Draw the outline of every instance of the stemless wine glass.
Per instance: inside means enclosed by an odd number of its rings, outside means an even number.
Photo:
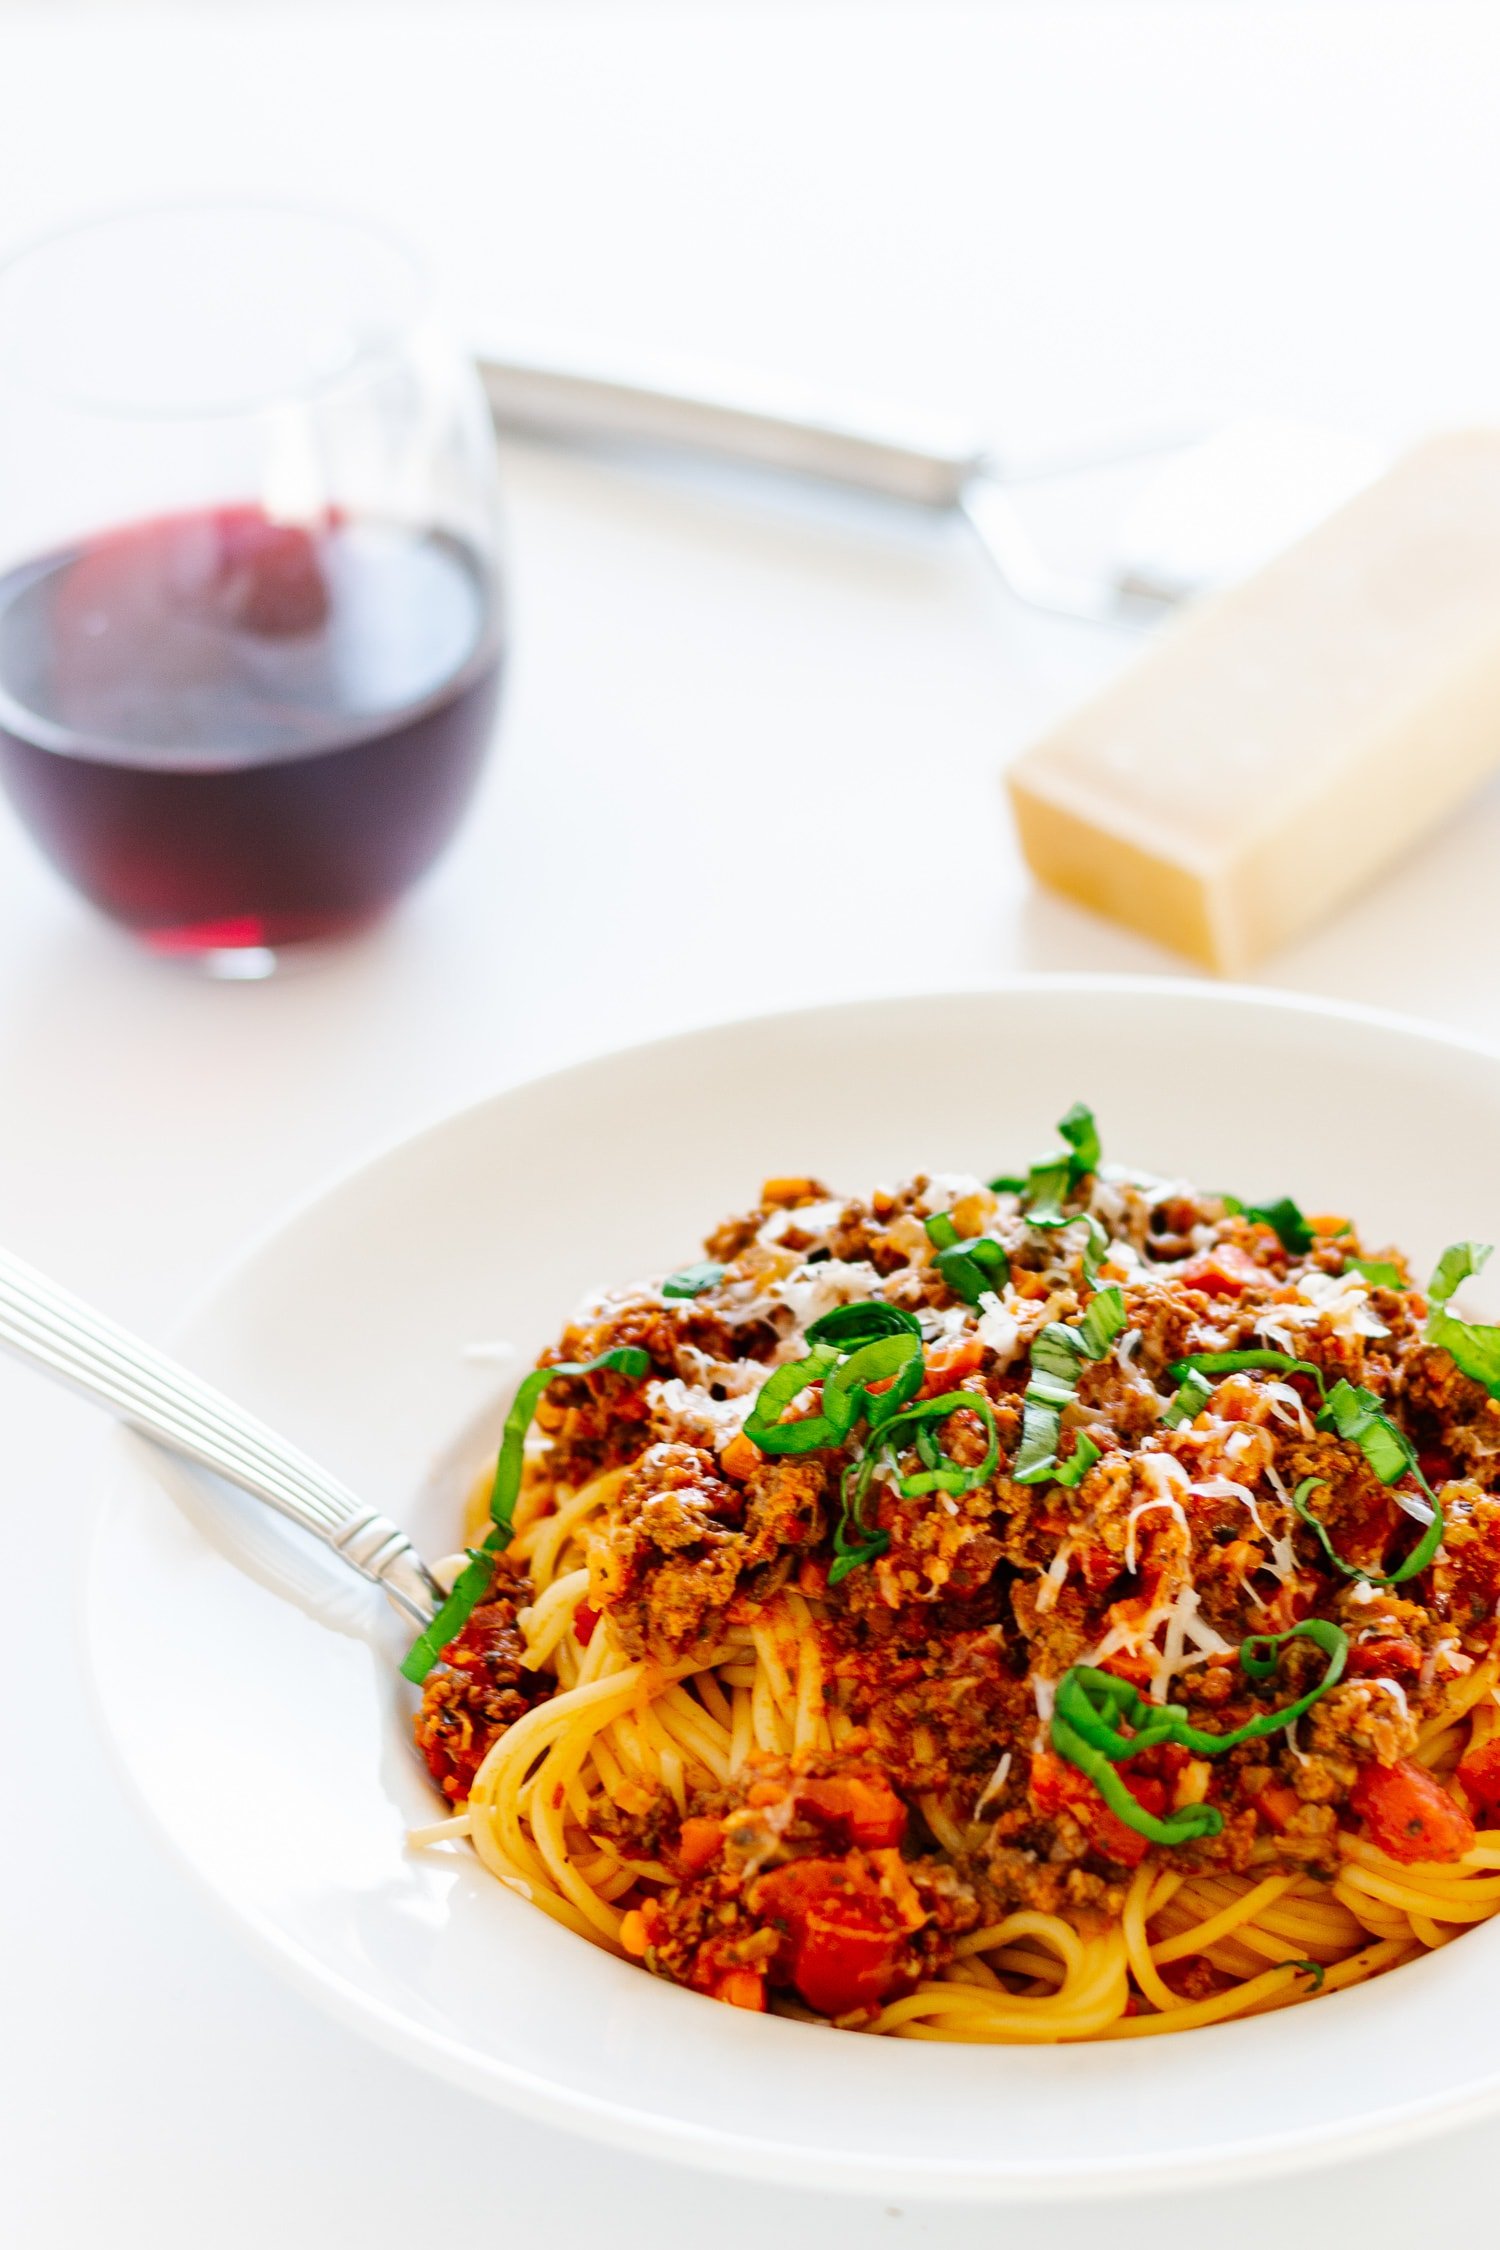
[[[268,975],[286,950],[342,935],[372,921],[430,865],[465,811],[492,732],[503,655],[493,437],[475,372],[436,322],[423,275],[397,243],[349,218],[266,204],[174,206],[108,217],[43,241],[0,267],[0,780],[32,837],[84,896],[156,950],[232,977]]]

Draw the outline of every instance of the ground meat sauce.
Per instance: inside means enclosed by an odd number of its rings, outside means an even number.
[[[552,1690],[546,1674],[524,1668],[525,1647],[516,1619],[532,1598],[529,1579],[504,1555],[498,1558],[487,1598],[473,1611],[461,1634],[443,1650],[443,1668],[430,1676],[416,1723],[416,1741],[439,1788],[452,1802],[462,1802],[488,1749],[504,1730]]]
[[[625,1917],[623,1942],[663,1976],[746,2007],[781,2001],[852,2023],[952,1960],[965,1934],[1020,1907],[1107,1917],[1149,1852],[1190,1870],[1335,1869],[1340,1831],[1360,1832],[1395,1858],[1453,1857],[1473,1831],[1462,1800],[1410,1761],[1419,1734],[1494,1644],[1500,1588],[1500,1405],[1424,1338],[1425,1303],[1391,1250],[1402,1286],[1369,1283],[1350,1262],[1365,1252],[1342,1220],[1314,1220],[1303,1251],[1225,1200],[1107,1168],[1075,1180],[1064,1209],[1104,1230],[1108,1259],[1088,1277],[1082,1226],[1032,1224],[1022,1193],[927,1175],[860,1200],[836,1197],[813,1178],[768,1181],[758,1207],[710,1234],[705,1253],[723,1269],[695,1298],[637,1289],[587,1306],[542,1365],[634,1344],[650,1357],[644,1381],[607,1371],[556,1381],[538,1411],[553,1506],[607,1470],[622,1472],[592,1540],[579,1640],[605,1629],[628,1655],[670,1666],[710,1663],[793,1588],[812,1617],[836,1751],[799,1760],[753,1752],[729,1781],[686,1798],[627,1781],[598,1823],[621,1852],[664,1870]],[[746,1413],[773,1367],[804,1355],[806,1326],[833,1306],[868,1299],[906,1308],[923,1326],[924,1396],[982,1394],[992,1409],[999,1465],[973,1490],[901,1497],[898,1477],[920,1465],[909,1449],[870,1488],[867,1521],[885,1535],[884,1550],[830,1585],[842,1477],[857,1444],[770,1457],[742,1433]],[[1206,1800],[1223,1815],[1220,1833],[1165,1852],[1120,1818],[1048,1738],[1055,1683],[1072,1664],[1096,1664],[1222,1734],[1316,1686],[1326,1658],[1305,1639],[1288,1643],[1273,1680],[1253,1681],[1237,1662],[1240,1643],[1316,1617],[1340,1626],[1350,1644],[1344,1677],[1301,1721],[1207,1761],[1168,1744],[1117,1769],[1148,1813]],[[460,1804],[489,1746],[555,1685],[524,1661],[528,1582],[501,1556],[491,1589],[428,1682],[416,1731],[438,1786]],[[1321,1393],[1308,1376],[1266,1367],[1226,1373],[1174,1428],[1175,1363],[1190,1353],[1275,1350],[1368,1389],[1411,1440],[1446,1518],[1432,1565],[1395,1588],[1343,1574],[1290,1502],[1303,1486],[1337,1556],[1375,1573],[1393,1569],[1420,1538],[1410,1478],[1386,1486],[1356,1443],[1314,1426]],[[1077,1323],[1096,1287],[1121,1289],[1128,1326],[1103,1357],[1085,1365],[1062,1419],[1061,1455],[1088,1439],[1099,1455],[1075,1486],[1014,1481],[1032,1342],[1047,1323]],[[1009,1276],[971,1307],[944,1282],[925,1223],[941,1212],[962,1241],[986,1233],[1006,1249]],[[986,1423],[960,1406],[943,1424],[946,1455],[962,1465],[985,1459]],[[1500,1754],[1470,1779],[1474,1810],[1500,1809]],[[1184,1963],[1176,1989],[1211,1988],[1212,1970]]]

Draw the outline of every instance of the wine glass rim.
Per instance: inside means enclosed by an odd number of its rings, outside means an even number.
[[[235,397],[190,403],[133,399],[112,395],[107,386],[58,389],[15,372],[0,353],[0,389],[34,396],[44,389],[53,403],[73,413],[118,421],[193,423],[241,420],[279,406],[304,406],[365,387],[386,367],[433,308],[433,281],[428,266],[398,229],[368,214],[334,203],[255,194],[211,193],[104,206],[35,233],[0,255],[0,332],[6,320],[5,291],[20,269],[74,242],[155,221],[194,218],[290,220],[327,231],[342,230],[385,252],[402,278],[391,315],[363,336],[346,358],[295,384],[248,391]]]

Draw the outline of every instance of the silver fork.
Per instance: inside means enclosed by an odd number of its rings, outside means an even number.
[[[289,1443],[184,1368],[112,1322],[6,1252],[0,1249],[0,1345],[114,1413],[143,1435],[225,1478],[312,1533],[362,1576],[380,1587],[406,1616],[425,1627],[444,1600],[443,1592],[405,1534]]]

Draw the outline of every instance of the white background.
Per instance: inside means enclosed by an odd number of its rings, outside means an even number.
[[[1500,14],[1428,0],[1412,5],[630,6],[72,8],[0,8],[0,236],[16,238],[117,197],[230,185],[335,199],[397,219],[431,257],[475,342],[645,361],[688,354],[823,391],[958,415],[1017,451],[1273,409],[1394,437],[1500,409]],[[243,1238],[321,1176],[451,1104],[578,1054],[711,1017],[830,996],[971,981],[1017,968],[1174,968],[1169,958],[1027,887],[996,783],[1006,755],[1121,657],[1121,641],[1017,612],[955,529],[878,506],[681,473],[670,478],[512,447],[507,460],[518,632],[499,753],[460,845],[395,922],[331,964],[271,986],[214,990],[140,959],[65,894],[0,811],[0,1239],[133,1322],[160,1333]],[[99,1436],[85,1410],[0,1366],[4,1517],[12,1575],[0,1710],[6,1848],[0,1856],[0,2230],[31,2250],[98,2237],[123,2250],[351,2242],[391,2250],[447,2232],[644,2245],[880,2242],[1146,2245],[1169,2228],[1237,2250],[1270,2236],[1309,2245],[1337,2226],[1376,2250],[1493,2214],[1492,2132],[1479,2127],[1338,2175],[1046,2217],[887,2209],[721,2184],[594,2152],[430,2083],[330,2025],[270,1980],[158,1852],[123,1799],[87,1704],[72,1603],[99,1485]],[[1266,968],[1269,982],[1379,1002],[1500,1035],[1493,932],[1500,793],[1492,792],[1338,922]]]

